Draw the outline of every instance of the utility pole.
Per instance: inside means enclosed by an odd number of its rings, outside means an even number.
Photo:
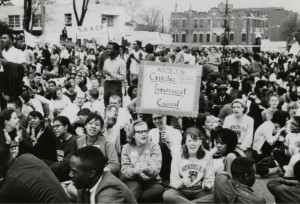
[[[225,51],[225,47],[227,43],[227,41],[229,34],[228,18],[228,0],[226,0],[225,10],[225,14],[224,29],[224,33],[223,44],[223,48]]]
[[[162,15],[162,31],[160,32],[164,33],[164,15]]]

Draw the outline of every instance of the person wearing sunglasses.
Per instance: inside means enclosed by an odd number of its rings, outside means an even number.
[[[146,122],[139,120],[133,123],[133,129],[134,133],[129,136],[129,142],[124,146],[122,150],[121,163],[121,169],[122,177],[124,182],[133,193],[138,203],[162,203],[162,195],[164,191],[164,187],[160,185],[161,179],[159,175],[161,168],[162,162],[162,158],[161,151],[159,145],[152,142],[148,140],[148,127]]]

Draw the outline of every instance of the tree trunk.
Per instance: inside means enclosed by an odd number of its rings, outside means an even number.
[[[76,7],[76,0],[73,0],[73,7],[75,16],[77,23],[78,26],[82,26],[87,10],[89,2],[89,0],[83,0],[82,6],[82,10],[80,18],[79,18]]]
[[[28,32],[30,31],[29,27],[30,27],[31,14],[32,10],[32,0],[24,0],[24,14],[23,25],[23,29]]]

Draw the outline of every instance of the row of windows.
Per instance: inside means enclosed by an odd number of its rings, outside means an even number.
[[[199,24],[198,24],[198,20],[196,19],[194,19],[194,27],[197,28],[198,26],[199,25],[199,28],[202,28],[207,27],[207,28],[211,27],[211,20],[209,19],[206,20],[206,24],[205,25],[205,21],[204,19],[200,19],[199,22]],[[181,23],[180,25],[179,20],[177,20],[173,19],[173,27],[179,27],[181,26],[182,28],[186,28],[188,24],[186,19],[182,19],[181,22]]]
[[[204,34],[195,34],[197,33],[193,34],[193,42],[195,43],[200,42],[204,42]],[[173,42],[179,42],[179,34],[174,34],[172,35],[173,39]],[[182,43],[186,43],[186,34],[184,33],[182,34],[181,35],[181,41]],[[230,32],[229,39],[231,42],[234,41],[234,34]],[[247,34],[242,34],[242,42],[246,42],[247,36]],[[210,42],[211,35],[210,34],[206,34],[206,42]],[[216,42],[219,43],[221,42],[221,36],[217,35],[219,36],[216,36]]]
[[[102,15],[102,23],[107,25],[108,27],[112,27],[113,25],[113,16],[107,15]],[[65,26],[72,26],[72,14],[70,13],[66,14],[65,15]]]
[[[21,26],[20,21],[20,15],[9,15],[8,17],[9,23],[9,27],[13,28],[14,27],[19,27]],[[34,15],[32,19],[33,27],[39,27],[43,26],[41,24],[41,15],[39,14],[35,14],[37,15]]]

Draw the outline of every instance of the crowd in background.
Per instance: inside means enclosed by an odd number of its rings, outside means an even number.
[[[300,60],[299,55],[275,52],[252,51],[240,49],[220,49],[216,47],[204,48],[184,46],[173,48],[149,44],[143,45],[139,40],[123,47],[112,41],[106,45],[89,48],[82,46],[73,47],[49,45],[31,47],[23,44],[21,50],[14,47],[15,40],[11,34],[2,34],[0,52],[0,76],[9,70],[15,70],[13,76],[18,76],[17,69],[24,69],[22,82],[9,83],[1,87],[0,138],[1,179],[0,200],[7,202],[84,202],[85,189],[89,189],[88,202],[163,203],[197,203],[201,202],[220,203],[266,203],[265,199],[258,196],[251,188],[255,182],[256,177],[273,177],[266,187],[274,195],[276,203],[300,203],[299,171],[300,163],[300,102]],[[197,118],[136,113],[136,105],[141,61],[149,61],[196,65],[202,72],[199,102],[199,113]],[[51,176],[36,175],[36,179],[53,186],[47,187],[39,186],[36,197],[31,197],[25,189],[34,182],[16,174],[26,168],[36,168],[43,169]],[[121,188],[124,194],[117,191],[105,191],[105,196],[97,197],[97,193],[104,180],[109,189]],[[13,91],[12,86],[18,86],[19,90]],[[7,148],[11,156],[3,153]],[[46,196],[47,189],[52,195]],[[21,190],[15,187],[19,183]],[[15,69],[14,65],[23,66]]]

